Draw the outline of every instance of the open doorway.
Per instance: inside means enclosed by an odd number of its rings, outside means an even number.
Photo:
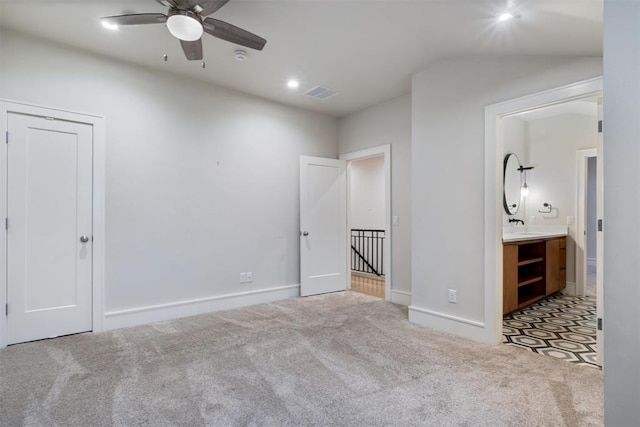
[[[578,150],[577,161],[577,193],[578,223],[576,244],[577,248],[576,255],[576,294],[587,297],[597,297],[598,269],[598,218],[598,162],[597,149]]]
[[[602,107],[601,98],[603,87],[603,79],[599,77],[487,106],[485,110],[485,261],[485,306],[487,315],[485,319],[486,341],[492,343],[504,342],[503,325],[504,312],[503,308],[506,291],[504,284],[508,280],[505,275],[506,251],[504,251],[504,223],[505,210],[503,202],[504,176],[504,121],[506,117],[519,113],[590,97],[598,97],[598,117],[602,117]],[[598,267],[596,313],[587,323],[589,327],[599,325],[603,316],[602,291],[602,244],[598,244]],[[602,218],[602,160],[598,164],[598,210],[599,222]],[[604,335],[599,328],[596,332],[596,361],[599,366],[603,361],[602,343]],[[602,132],[597,133],[597,149],[600,160],[603,146]],[[551,214],[549,205],[553,205],[553,201],[547,200],[543,203],[542,213]],[[598,242],[602,243],[603,231],[598,231]],[[558,253],[564,248],[558,247]]]
[[[347,247],[348,289],[388,300],[391,299],[392,274],[391,267],[391,161],[390,144],[341,155],[339,159],[347,161],[347,224],[348,236]]]
[[[384,246],[385,235],[384,182],[384,155],[350,161],[348,167],[348,195],[349,229],[350,243],[348,264],[351,277],[351,290],[384,299],[385,295]]]
[[[588,193],[585,188],[585,203],[577,203],[579,190],[583,185],[576,171],[576,154],[587,152],[597,155],[598,137],[598,96],[589,96],[508,115],[503,118],[504,154],[506,159],[514,157],[521,162],[518,167],[505,163],[505,200],[507,193],[507,178],[514,174],[516,191],[509,196],[518,200],[505,203],[503,228],[504,310],[503,330],[505,343],[564,360],[585,365],[596,366],[596,301],[594,297],[585,297],[578,281],[578,264],[587,253],[582,222],[588,223]],[[596,174],[594,169],[591,198],[593,207],[591,214],[595,224],[596,206]],[[585,187],[588,183],[585,157]]]
[[[587,271],[585,284],[584,295],[596,297],[597,293],[597,288],[596,284],[597,278],[597,188],[597,156],[588,158],[587,171],[587,197],[586,222],[587,226],[586,241],[586,261]]]

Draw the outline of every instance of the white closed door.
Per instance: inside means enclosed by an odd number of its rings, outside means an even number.
[[[301,295],[305,296],[346,290],[347,282],[347,236],[346,232],[347,222],[346,195],[346,162],[342,160],[301,156],[300,161],[300,226]]]
[[[93,130],[92,125],[14,113],[8,113],[7,180],[7,312],[8,344],[23,342],[92,330],[92,295],[91,290],[92,244],[92,163]]]

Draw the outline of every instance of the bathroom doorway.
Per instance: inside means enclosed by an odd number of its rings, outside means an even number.
[[[577,234],[576,275],[577,280],[576,293],[582,296],[597,297],[598,269],[598,209],[598,165],[597,148],[587,150],[579,150],[577,157],[577,204],[579,213]]]
[[[596,300],[592,297],[584,297],[584,284],[578,280],[578,269],[587,252],[586,239],[582,230],[588,222],[588,193],[585,188],[585,202],[576,204],[581,187],[588,183],[588,172],[583,179],[576,172],[576,154],[590,153],[597,157],[598,135],[598,96],[588,96],[511,114],[503,118],[504,154],[515,153],[526,168],[522,172],[524,178],[518,212],[509,214],[502,225],[510,231],[506,236],[519,235],[513,230],[521,230],[521,240],[504,244],[504,255],[519,250],[517,267],[512,269],[505,257],[505,296],[508,290],[517,295],[517,308],[509,306],[503,321],[504,343],[581,365],[596,367]],[[592,173],[592,217],[595,225],[596,207],[596,169]],[[538,263],[528,265],[527,251],[541,245],[541,251],[536,252]],[[538,281],[530,283],[532,271],[536,273]],[[512,271],[517,275],[507,280],[507,271]],[[512,226],[514,217],[518,220],[517,226]],[[552,249],[556,242],[561,249]],[[585,168],[589,167],[585,156]],[[553,264],[561,268],[554,270]]]
[[[487,292],[486,308],[489,313],[494,313],[495,317],[487,317],[487,333],[497,342],[504,341],[503,332],[503,224],[505,217],[502,200],[503,188],[503,163],[505,148],[509,149],[506,139],[509,135],[503,123],[510,117],[528,113],[546,115],[554,109],[566,110],[562,113],[580,115],[574,108],[587,107],[594,112],[594,102],[602,92],[602,78],[596,78],[486,107],[486,150],[485,163],[487,192],[485,196],[487,207],[485,226],[485,264]],[[558,152],[536,160],[537,154],[529,150],[522,153],[527,165],[535,167],[527,175],[527,182],[531,194],[523,203],[522,220],[535,225],[555,225],[568,227],[567,252],[573,251],[574,255],[567,258],[567,276],[565,280],[569,297],[576,294],[576,259],[575,254],[577,206],[575,160],[555,177],[549,177],[543,173],[549,164],[556,163],[559,157],[575,156],[579,145],[572,148],[556,141],[555,148]],[[597,332],[597,356],[588,360],[601,364],[602,334]],[[532,129],[536,136],[544,136],[549,126],[537,126],[538,130]],[[597,301],[598,319],[602,316],[602,293],[598,291],[599,297]],[[596,146],[599,151],[603,148],[601,134],[595,134]],[[597,117],[602,105],[597,102],[595,126],[589,132],[597,132]],[[597,317],[593,314],[591,324],[595,328]],[[594,122],[592,112],[589,121]],[[550,349],[548,353],[555,353],[555,349]],[[593,141],[589,147],[593,149]],[[524,124],[525,129],[530,125]]]
[[[587,226],[586,243],[586,264],[587,268],[585,286],[583,293],[586,296],[597,296],[597,288],[596,284],[597,278],[597,156],[589,158],[587,168],[587,203],[586,222]]]
[[[350,274],[348,274],[348,289],[387,300],[391,299],[391,241],[390,144],[339,156],[343,160],[347,160],[347,210],[348,224],[347,261]]]

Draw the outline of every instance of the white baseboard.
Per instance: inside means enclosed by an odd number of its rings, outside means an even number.
[[[486,333],[484,323],[470,320],[413,306],[409,306],[409,321],[418,325],[432,328],[437,330],[473,340],[481,342],[486,342]]]
[[[568,282],[567,281],[566,286],[562,292],[567,295],[574,296],[578,295],[577,294],[577,287],[576,283],[572,282]]]
[[[412,294],[409,292],[397,290],[391,290],[391,302],[394,303],[406,306],[410,306],[411,304],[412,298]]]
[[[300,285],[296,284],[245,292],[177,302],[110,312],[105,313],[103,325],[103,330],[110,330],[185,317],[258,304],[293,298],[300,296]]]

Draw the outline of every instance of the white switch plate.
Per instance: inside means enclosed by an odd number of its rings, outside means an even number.
[[[530,216],[529,219],[529,224],[532,225],[536,224],[536,216]]]
[[[575,219],[574,216],[567,216],[567,225],[573,225],[575,223]]]
[[[252,282],[253,280],[253,276],[252,272],[247,272],[246,275],[246,281],[248,282]]]
[[[399,217],[397,215],[393,215],[395,216],[392,216],[392,225],[396,226],[399,225]]]
[[[457,303],[457,291],[452,289],[449,289],[448,292],[448,301],[451,303]]]
[[[240,283],[246,283],[247,281],[247,273],[240,273]]]

